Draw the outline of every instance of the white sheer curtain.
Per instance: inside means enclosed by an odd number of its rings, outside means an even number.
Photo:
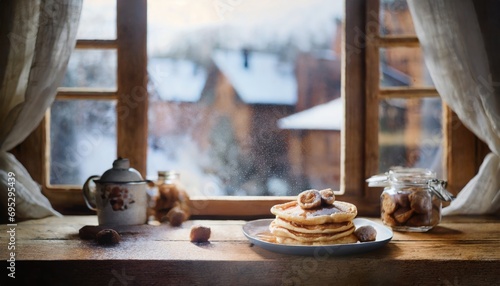
[[[408,0],[417,35],[424,51],[425,61],[436,87],[442,98],[458,116],[465,126],[473,132],[482,140],[487,143],[492,152],[484,160],[477,175],[460,191],[456,200],[443,210],[443,214],[484,214],[499,213],[500,209],[500,42],[500,1],[490,0]],[[462,162],[468,164],[473,162]]]
[[[45,112],[55,98],[56,90],[64,75],[69,57],[75,45],[76,35],[83,0],[71,1],[41,0],[7,0],[0,2],[0,159],[0,218],[7,216],[9,172],[14,173],[16,178],[15,187],[16,221],[33,218],[39,218],[52,215],[60,215],[51,206],[46,197],[41,193],[40,186],[32,180],[25,168],[16,159],[13,155],[7,152],[25,139],[36,127],[40,122]]]

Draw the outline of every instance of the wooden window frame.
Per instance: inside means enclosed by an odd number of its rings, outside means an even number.
[[[378,121],[378,108],[380,99],[397,98],[407,99],[412,98],[420,98],[439,97],[438,91],[433,87],[380,87],[380,61],[379,57],[381,48],[400,47],[421,47],[417,35],[380,35],[380,0],[366,0],[366,21],[366,67],[367,71],[366,88],[366,105],[373,108],[367,108],[366,117],[366,140],[371,143],[365,145],[365,156],[368,158],[365,163],[365,176],[368,177],[378,172]],[[477,172],[483,159],[489,151],[487,145],[478,138],[461,123],[457,116],[446,104],[442,102],[443,109],[442,113],[443,131],[443,166],[446,171],[445,175],[448,182],[448,190],[456,195],[474,176]],[[463,162],[470,162],[468,165]]]
[[[338,199],[354,203],[358,208],[359,216],[378,216],[380,191],[368,189],[365,179],[378,171],[378,125],[378,101],[382,98],[439,96],[434,88],[379,88],[379,47],[414,47],[419,45],[416,36],[379,36],[379,0],[347,0],[345,4],[345,16],[342,54],[342,97],[346,116],[341,137],[341,188],[343,193]],[[104,100],[117,100],[117,124],[118,156],[129,158],[133,166],[145,177],[147,152],[147,118],[148,102],[146,89],[147,85],[147,51],[146,47],[147,23],[147,0],[117,1],[117,40],[77,40],[76,49],[117,49],[117,90],[71,88],[59,89],[56,99],[61,100],[83,99]],[[46,115],[36,130],[21,144],[12,151],[24,165],[36,181],[41,183],[43,191],[57,210],[67,214],[88,214],[80,189],[69,186],[51,186],[48,177],[50,144],[48,136],[50,116]],[[457,193],[476,173],[488,148],[464,127],[449,108],[444,107],[445,160],[449,185],[452,192]],[[248,218],[269,216],[271,205],[288,201],[294,197],[192,197],[193,215],[203,217],[221,217]],[[475,164],[461,164],[466,160]]]

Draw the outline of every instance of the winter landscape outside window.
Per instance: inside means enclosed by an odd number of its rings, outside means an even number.
[[[180,1],[150,1],[148,5],[148,62],[149,122],[147,176],[154,179],[157,171],[174,169],[180,172],[184,184],[196,195],[294,195],[307,188],[340,187],[340,134],[344,115],[340,97],[341,67],[341,31],[343,23],[343,2],[325,0],[263,3],[259,1],[199,1],[187,3]],[[51,184],[81,185],[90,174],[102,171],[111,165],[116,153],[116,103],[112,100],[58,100],[52,107],[51,130]],[[440,99],[392,99],[381,100],[379,108],[380,172],[394,165],[422,166],[437,158],[435,165],[440,167],[441,122]],[[116,90],[116,53],[113,49],[77,50],[71,58],[63,87]],[[430,85],[421,55],[411,49],[392,48],[380,50],[381,87]],[[79,37],[83,39],[111,39],[115,37],[113,13],[98,16],[100,11],[114,8],[114,1],[85,1]],[[381,1],[381,34],[403,34],[414,33],[404,1]],[[414,145],[416,135],[430,138],[424,146]],[[94,17],[105,18],[104,33],[97,32],[103,27]],[[422,111],[431,112],[431,116],[420,116]]]

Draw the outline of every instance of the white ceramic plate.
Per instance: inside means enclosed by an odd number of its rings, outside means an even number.
[[[317,246],[299,245],[289,245],[273,243],[265,240],[264,235],[269,234],[269,225],[273,219],[263,219],[251,221],[247,223],[243,226],[243,233],[252,243],[269,251],[285,254],[298,255],[306,255],[322,257],[345,255],[367,252],[381,247],[388,243],[393,238],[393,233],[391,229],[367,219],[361,218],[355,218],[353,221],[356,228],[365,225],[371,225],[377,230],[377,236],[375,241],[367,242],[361,242],[346,244],[337,244]]]

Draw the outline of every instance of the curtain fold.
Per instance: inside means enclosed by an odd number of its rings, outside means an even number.
[[[9,172],[14,172],[16,176],[16,218],[21,219],[38,218],[50,215],[58,215],[41,192],[40,186],[32,180],[25,168],[8,151],[23,141],[36,127],[55,98],[56,90],[63,78],[70,55],[75,45],[77,31],[81,10],[82,0],[72,1],[40,0],[9,0],[0,2],[0,106],[0,196],[2,216],[8,213],[2,209],[7,207],[8,191],[7,177]]]
[[[500,183],[500,95],[498,86],[500,82],[494,82],[499,76],[500,59],[497,49],[491,48],[498,45],[498,40],[491,40],[499,37],[498,22],[500,8],[498,4],[500,1],[490,0],[473,1],[469,0],[408,0],[410,10],[418,37],[424,53],[425,61],[439,94],[446,103],[457,115],[466,127],[487,144],[492,152],[485,159],[478,173],[459,193],[456,200],[443,210],[443,215],[458,214],[481,214],[498,213],[500,209],[499,201]],[[484,15],[485,10],[493,13]],[[473,162],[462,162],[465,164]],[[486,7],[490,6],[491,10]]]

